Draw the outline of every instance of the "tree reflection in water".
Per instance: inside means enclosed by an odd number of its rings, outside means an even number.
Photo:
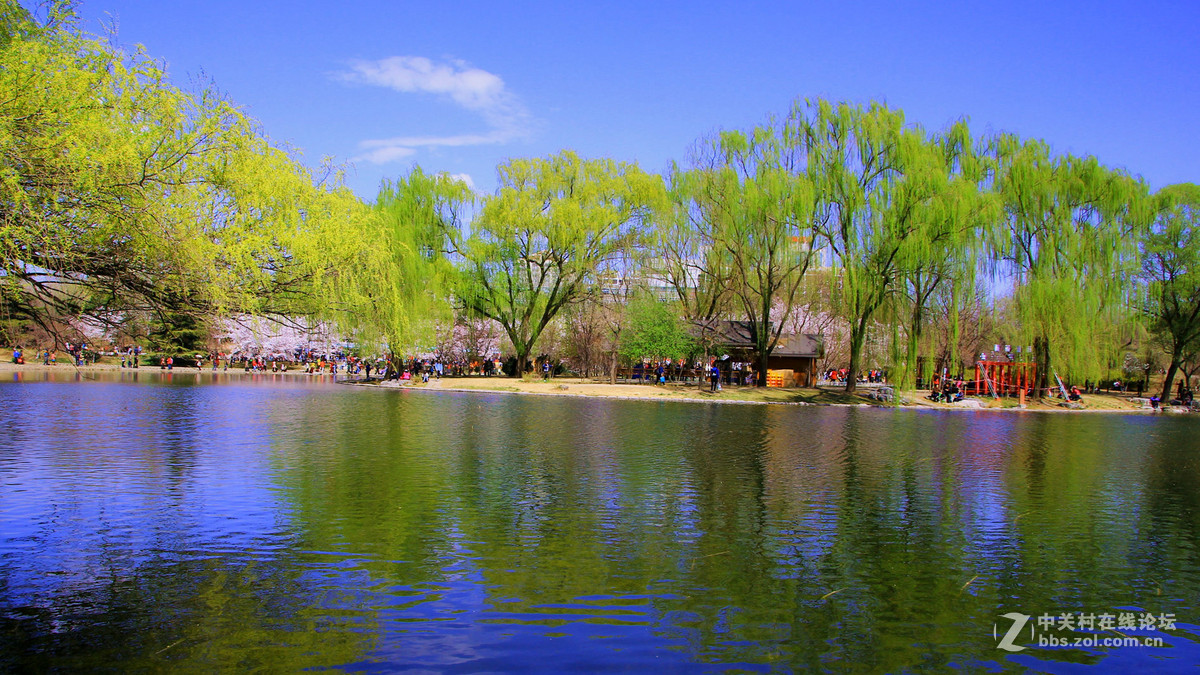
[[[924,671],[963,667],[1058,669],[1072,663],[1137,669],[1200,662],[1200,649],[1181,631],[1161,633],[1176,649],[1030,649],[1014,656],[996,649],[993,627],[1001,613],[1115,612],[1122,608],[1175,614],[1186,628],[1200,587],[1196,420],[1124,416],[930,413],[899,410],[653,403],[475,394],[370,391],[232,380],[221,386],[23,383],[0,386],[0,399],[14,414],[0,448],[4,529],[0,535],[0,617],[5,635],[0,664],[12,669],[111,667],[206,669],[413,666],[501,670],[681,667],[698,663],[724,666]]]

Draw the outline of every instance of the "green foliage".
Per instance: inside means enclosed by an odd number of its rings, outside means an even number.
[[[868,335],[890,320],[893,356],[903,372],[913,368],[933,302],[946,306],[950,349],[958,349],[958,317],[974,289],[981,254],[995,280],[1014,283],[1015,337],[1034,346],[1043,378],[1058,363],[1077,378],[1095,375],[1110,365],[1137,267],[1140,241],[1145,314],[1174,355],[1195,353],[1195,186],[1174,186],[1151,203],[1142,182],[1089,158],[1053,157],[1045,143],[997,135],[981,153],[964,123],[930,135],[885,105],[798,101],[788,116],[746,131],[727,131],[701,143],[689,170],[672,169],[669,192],[660,178],[611,159],[585,160],[568,150],[547,158],[514,159],[499,167],[500,189],[482,201],[469,226],[462,214],[474,199],[463,183],[418,170],[385,185],[370,206],[341,186],[336,171],[320,181],[288,150],[275,147],[235,105],[206,86],[187,92],[170,84],[162,67],[140,51],[125,53],[76,29],[69,2],[51,3],[37,20],[15,0],[0,0],[0,303],[9,332],[35,325],[50,335],[78,316],[110,325],[152,315],[185,332],[191,318],[229,313],[306,316],[333,323],[358,342],[406,350],[431,346],[435,323],[449,323],[449,304],[502,326],[522,365],[549,324],[569,305],[626,285],[641,272],[673,289],[678,313],[706,347],[724,318],[748,322],[762,369],[797,305],[798,294],[813,262],[830,264],[833,310],[849,325],[851,391]],[[614,337],[621,335],[621,311],[609,306],[604,314]],[[656,228],[644,227],[653,210]]]
[[[328,303],[323,314],[362,345],[385,343],[394,351],[402,353],[432,345],[436,323],[451,320],[447,299],[450,268],[443,251],[446,233],[461,227],[461,213],[472,197],[467,185],[444,174],[427,175],[418,166],[405,178],[384,183],[371,209],[345,217],[348,227],[328,243],[332,251],[338,251],[343,263],[313,282]]]
[[[950,178],[943,194],[931,201],[919,217],[926,219],[926,236],[915,242],[900,272],[900,292],[892,296],[895,306],[894,323],[904,324],[905,340],[903,359],[893,359],[892,379],[906,386],[915,386],[918,353],[925,345],[923,339],[927,328],[935,328],[948,348],[944,361],[957,364],[964,355],[957,350],[961,334],[960,316],[976,301],[975,290],[978,264],[983,254],[982,234],[999,216],[999,201],[992,192],[978,189],[989,173],[986,159],[977,152],[966,125],[960,122],[930,140],[942,151],[942,162],[938,171]],[[926,325],[937,320],[930,314],[941,309],[941,324],[933,326]]]
[[[964,124],[955,124],[943,135],[931,137],[919,127],[905,125],[903,114],[876,103],[866,107],[818,101],[794,106],[788,125],[788,136],[803,144],[807,159],[805,166],[819,196],[816,223],[836,269],[842,315],[850,325],[850,358],[847,391],[853,391],[866,338],[880,312],[911,282],[914,292],[910,316],[918,326],[933,291],[952,268],[971,268],[970,246],[978,221],[988,213],[989,203],[979,195],[978,186],[982,171]]]
[[[644,291],[633,296],[628,302],[626,323],[621,335],[619,351],[624,358],[635,361],[665,358],[677,359],[687,357],[695,351],[696,343],[684,324],[676,307],[671,303],[660,300],[650,293]]]
[[[994,189],[1003,200],[1005,212],[988,239],[996,272],[1011,276],[1016,284],[1016,315],[1034,348],[1040,390],[1049,385],[1056,362],[1076,378],[1099,376],[1105,358],[1098,337],[1111,322],[1130,288],[1136,256],[1136,234],[1147,220],[1148,202],[1143,182],[1102,166],[1095,158],[1052,157],[1046,144],[1003,135],[994,139],[991,147],[998,164]],[[1052,361],[1051,344],[1056,352]]]
[[[188,314],[177,314],[173,313],[160,317],[152,322],[147,340],[152,349],[169,355],[207,353],[212,335],[212,328],[203,318]]]
[[[675,165],[669,174],[667,199],[654,215],[655,225],[652,235],[651,254],[646,257],[645,269],[655,280],[663,283],[673,291],[683,317],[692,329],[705,353],[717,342],[720,321],[727,315],[732,299],[732,268],[717,241],[719,231],[711,218],[694,172],[685,172]]]
[[[1156,217],[1146,234],[1143,245],[1141,275],[1146,287],[1142,308],[1150,329],[1158,336],[1170,359],[1162,393],[1162,400],[1171,400],[1173,378],[1181,366],[1200,351],[1200,231],[1200,186],[1193,184],[1180,184],[1164,188],[1155,194]]]
[[[511,160],[499,168],[500,187],[496,194],[486,199],[467,236],[455,231],[451,241],[459,263],[454,292],[457,300],[470,312],[498,321],[510,338],[521,368],[534,344],[552,319],[568,304],[585,297],[605,267],[622,252],[640,244],[644,235],[639,225],[649,205],[662,200],[662,179],[644,173],[636,166],[605,159],[585,160],[570,151],[546,158]]]
[[[664,274],[695,318],[704,319],[728,299],[749,327],[758,358],[760,372],[765,372],[767,361],[778,341],[814,254],[813,187],[808,177],[794,171],[798,158],[785,128],[770,123],[747,132],[725,132],[700,148],[693,171],[673,173],[672,188],[677,213],[683,213],[698,229],[702,236],[690,239],[676,235],[677,225],[666,227],[662,241],[668,245]],[[698,282],[694,290],[688,290],[685,285]],[[681,254],[693,257],[683,261]]]
[[[56,317],[85,315],[107,323],[120,312],[162,310],[207,313],[227,311],[298,313],[307,309],[308,283],[325,262],[309,244],[345,221],[345,203],[354,199],[343,189],[323,187],[285,151],[273,147],[234,105],[207,88],[188,93],[168,84],[164,70],[140,51],[128,55],[73,29],[66,4],[53,5],[47,24],[36,24],[10,0],[0,13],[0,92],[0,294],[8,312],[50,327]]]

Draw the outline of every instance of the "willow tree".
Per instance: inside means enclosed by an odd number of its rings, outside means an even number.
[[[516,352],[519,373],[524,371],[530,351],[548,324],[565,306],[584,297],[602,264],[643,240],[642,220],[652,204],[662,199],[662,178],[644,173],[637,166],[608,159],[584,160],[571,151],[545,158],[512,160],[498,168],[500,186],[495,194],[485,199],[466,236],[460,231],[452,233],[451,246],[459,262],[454,297],[465,309],[498,322],[507,334]]]
[[[1189,356],[1200,351],[1200,186],[1192,184],[1179,184],[1164,188],[1154,195],[1156,209],[1155,218],[1145,237],[1142,254],[1142,280],[1146,286],[1145,300],[1142,306],[1151,330],[1158,336],[1170,359],[1161,395],[1163,401],[1171,400],[1171,389],[1175,376]]]
[[[949,178],[937,195],[926,203],[918,216],[929,221],[919,244],[905,260],[905,269],[901,270],[900,288],[896,298],[906,335],[904,359],[897,381],[904,386],[913,386],[916,378],[921,376],[916,367],[926,328],[937,305],[944,304],[948,321],[941,329],[947,333],[946,343],[951,346],[947,361],[955,361],[960,355],[957,350],[960,308],[975,299],[976,274],[983,231],[998,215],[998,202],[989,191],[982,190],[981,186],[989,177],[990,162],[979,153],[965,123],[959,122],[932,138],[931,142],[941,151],[943,163],[939,168]]]
[[[346,211],[339,205],[352,198],[343,188],[320,183],[285,150],[271,146],[252,120],[212,90],[183,91],[171,85],[162,69],[142,53],[127,54],[75,29],[67,3],[54,3],[46,23],[38,23],[11,0],[0,3],[0,187],[0,291],[7,314],[38,323],[53,334],[57,317],[72,316],[113,324],[139,313],[203,316],[216,312],[290,309],[307,294],[306,286],[320,260],[301,260],[304,243],[312,234],[338,226]]]
[[[366,346],[384,343],[394,353],[428,346],[433,341],[435,324],[450,319],[449,293],[452,270],[445,254],[446,233],[462,227],[462,215],[472,198],[468,185],[445,174],[427,174],[417,166],[405,177],[383,183],[373,205],[346,219],[347,227],[320,244],[338,264],[313,281],[326,303],[322,316]]]
[[[785,143],[782,127],[772,123],[747,132],[735,131],[724,132],[697,153],[695,169],[679,177],[678,183],[697,200],[704,228],[711,232],[713,256],[707,261],[728,270],[728,292],[734,303],[733,311],[744,319],[754,346],[759,386],[765,386],[767,365],[794,308],[797,295],[814,258],[812,213],[813,189],[808,179],[795,170],[797,161],[796,150]]]
[[[874,103],[867,107],[821,101],[795,105],[789,120],[790,134],[807,148],[806,170],[821,197],[817,221],[835,267],[842,314],[850,325],[850,362],[845,391],[854,392],[866,338],[887,305],[901,289],[904,278],[959,249],[970,236],[969,215],[977,209],[977,175],[969,167],[965,124],[954,125],[946,135],[957,149],[951,153],[919,127],[906,125],[902,113]]]
[[[1011,135],[999,135],[992,143],[998,166],[994,187],[1004,204],[1004,214],[990,236],[991,254],[1000,273],[1011,275],[1016,287],[1014,295],[1016,315],[1033,346],[1039,397],[1044,397],[1053,383],[1051,376],[1057,362],[1078,377],[1100,375],[1097,338],[1132,286],[1136,233],[1146,217],[1146,188],[1142,182],[1099,164],[1096,159],[1067,156],[1052,157],[1045,142],[1023,141]]]
[[[655,226],[650,255],[646,256],[645,267],[650,276],[670,289],[684,319],[695,336],[706,360],[720,333],[719,324],[730,306],[733,270],[717,241],[720,232],[715,221],[707,215],[708,203],[695,176],[675,165],[668,174],[667,198],[655,216]]]

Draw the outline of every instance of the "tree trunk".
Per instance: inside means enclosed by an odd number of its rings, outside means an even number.
[[[770,352],[768,348],[770,341],[770,330],[768,321],[765,318],[762,323],[755,326],[756,359],[760,376],[756,378],[756,387],[765,387]]]
[[[614,350],[611,354],[610,378],[610,384],[615,385],[617,380],[618,351]]]
[[[770,306],[771,302],[771,294],[763,294],[761,311],[762,321],[755,324],[755,339],[760,372],[760,377],[756,378],[756,387],[765,387],[768,362],[770,353],[769,348],[771,340]]]
[[[865,339],[865,326],[860,323],[852,327],[851,332],[851,345],[850,358],[845,389],[845,393],[855,393],[857,376],[859,372],[862,346]]]
[[[909,334],[909,343],[906,350],[906,369],[904,380],[898,384],[905,388],[914,387],[918,377],[917,366],[919,343],[922,333],[921,327],[922,319],[920,311],[914,311],[912,315]]]
[[[1048,337],[1040,336],[1034,338],[1034,348],[1036,373],[1035,384],[1036,390],[1034,394],[1037,399],[1045,399],[1050,386],[1050,354]]]
[[[1172,400],[1171,393],[1171,388],[1176,374],[1179,368],[1180,358],[1177,353],[1173,353],[1165,378],[1162,393],[1159,398],[1164,404]]]
[[[758,372],[756,376],[756,387],[766,387],[766,376],[768,367],[769,355],[764,350],[759,352],[758,357]]]

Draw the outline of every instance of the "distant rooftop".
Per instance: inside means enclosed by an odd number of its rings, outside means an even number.
[[[777,357],[801,357],[820,358],[824,353],[823,337],[819,334],[789,333],[784,332],[780,337],[776,347],[771,354]],[[735,321],[724,321],[719,324],[717,331],[719,341],[732,349],[752,350],[755,346],[749,322]]]

